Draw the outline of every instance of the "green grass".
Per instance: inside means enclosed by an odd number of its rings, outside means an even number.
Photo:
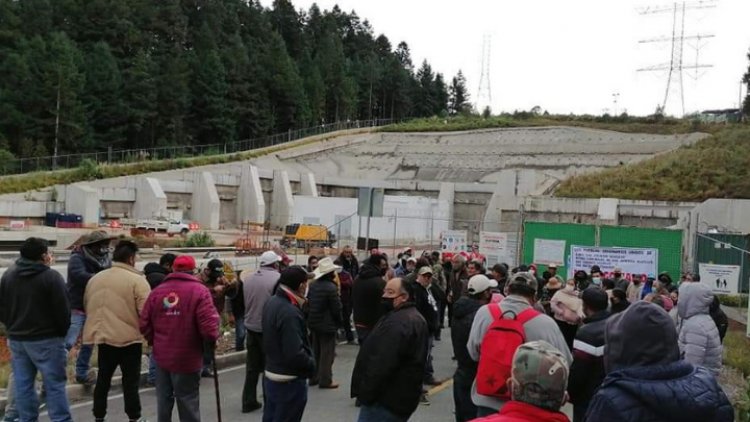
[[[242,161],[277,152],[287,149],[316,142],[325,141],[336,136],[336,134],[328,134],[324,136],[320,135],[281,145],[244,152],[237,153],[162,160],[144,160],[136,163],[118,164],[98,164],[90,160],[84,160],[78,168],[54,171],[46,171],[34,172],[21,175],[0,177],[0,194],[18,193],[36,190],[59,184],[68,184],[72,183],[155,172]]]
[[[724,126],[712,124],[704,124],[690,120],[668,118],[646,117],[637,117],[579,116],[559,116],[555,115],[541,116],[534,116],[527,113],[516,113],[490,117],[485,119],[479,116],[463,116],[447,118],[441,118],[437,117],[411,120],[406,122],[386,126],[380,129],[381,132],[441,132],[475,130],[499,128],[553,126],[565,126],[582,127],[631,133],[672,134],[696,132],[704,132],[713,133],[718,131]]]
[[[726,126],[711,136],[691,146],[685,146],[637,164],[629,165],[571,178],[560,184],[554,195],[564,197],[574,197],[591,198],[610,197],[623,199],[677,201],[703,201],[710,198],[750,198],[750,125]]]
[[[750,377],[750,353],[747,352],[750,350],[750,341],[744,331],[734,330],[729,330],[724,340],[724,364],[737,369],[746,377]]]

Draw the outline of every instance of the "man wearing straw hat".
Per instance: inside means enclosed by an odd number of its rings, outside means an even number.
[[[336,337],[336,332],[342,324],[342,306],[337,285],[335,281],[335,272],[340,271],[341,267],[334,264],[331,258],[327,257],[320,260],[318,267],[313,273],[315,281],[310,284],[308,294],[309,310],[308,325],[313,337],[313,348],[316,361],[317,374],[310,379],[310,386],[318,385],[323,389],[336,389],[339,385],[332,380],[332,367],[335,355]]]

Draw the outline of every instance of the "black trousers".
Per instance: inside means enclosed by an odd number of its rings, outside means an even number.
[[[314,355],[316,362],[316,376],[310,380],[312,384],[319,383],[320,386],[329,386],[333,383],[332,376],[332,367],[335,355],[336,339],[335,333],[325,333],[312,331]]]
[[[351,318],[352,313],[352,309],[351,305],[345,305],[342,307],[343,317],[343,327],[346,338],[348,342],[354,341],[354,334],[353,334]]]
[[[116,347],[104,344],[98,345],[98,364],[99,370],[94,392],[93,416],[97,419],[105,418],[107,411],[107,399],[114,373],[118,366],[121,370],[125,412],[129,419],[135,420],[141,418],[141,407],[139,395],[139,387],[141,366],[142,344],[138,343],[123,347]]]
[[[263,349],[263,337],[262,333],[258,333],[247,329],[246,338],[246,372],[245,381],[242,394],[242,409],[249,409],[258,405],[257,388],[259,377],[263,373],[265,364]]]

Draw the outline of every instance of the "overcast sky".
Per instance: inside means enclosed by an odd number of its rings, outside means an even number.
[[[490,77],[493,111],[527,110],[537,105],[553,113],[600,114],[605,110],[613,112],[613,93],[619,93],[618,113],[626,109],[631,114],[651,114],[663,100],[668,72],[636,72],[641,68],[670,62],[671,48],[669,43],[639,44],[639,40],[671,36],[673,15],[668,13],[642,16],[637,12],[645,6],[672,5],[664,1],[642,0],[317,0],[321,9],[331,9],[336,3],[345,11],[355,10],[360,17],[369,20],[377,34],[385,33],[395,47],[401,39],[409,43],[416,66],[425,58],[449,80],[460,68],[466,74],[473,102],[477,97],[480,74],[483,35],[489,34],[492,40]],[[696,81],[694,70],[684,70],[683,82],[686,110],[737,107],[739,93],[739,83],[748,65],[747,53],[750,46],[750,0],[719,0],[717,8],[687,12],[685,34],[715,34],[714,38],[701,40],[699,63],[714,65],[700,71]],[[683,63],[690,66],[696,62],[695,41],[685,41]],[[666,109],[669,114],[681,114],[679,90],[673,89]],[[295,7],[308,9],[314,0],[293,0]],[[269,7],[273,0],[262,0]]]

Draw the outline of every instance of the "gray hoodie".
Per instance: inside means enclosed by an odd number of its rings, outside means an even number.
[[[713,293],[709,287],[700,283],[683,283],[680,287],[679,291],[678,314],[681,321],[678,340],[681,356],[687,361],[695,365],[703,366],[710,370],[714,375],[718,375],[722,365],[722,354],[723,350],[718,330],[710,314],[709,309],[713,299]]]
[[[515,295],[510,295],[499,304],[493,303],[482,306],[476,313],[471,329],[467,346],[469,354],[473,360],[479,362],[481,344],[484,337],[493,320],[488,306],[500,306],[502,312],[511,311],[518,314],[531,306],[525,298]],[[565,357],[569,365],[573,362],[572,356],[565,340],[556,322],[546,314],[540,314],[524,324],[525,342],[540,340],[545,340],[561,352]],[[503,406],[504,402],[494,397],[486,396],[478,394],[475,380],[472,386],[472,400],[475,405],[486,407],[498,410]]]

